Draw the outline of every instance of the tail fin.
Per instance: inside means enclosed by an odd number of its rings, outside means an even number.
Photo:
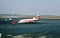
[[[41,17],[39,15],[36,16],[32,18],[37,20]]]

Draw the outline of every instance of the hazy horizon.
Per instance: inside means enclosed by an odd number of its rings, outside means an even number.
[[[0,6],[1,4],[0,9],[0,14],[15,14],[28,15],[49,15],[60,16],[60,0],[0,0]]]

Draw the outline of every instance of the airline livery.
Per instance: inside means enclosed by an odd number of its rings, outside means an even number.
[[[38,21],[40,17],[39,15],[36,16],[32,18],[34,19],[22,19],[17,22],[19,23],[32,23]]]

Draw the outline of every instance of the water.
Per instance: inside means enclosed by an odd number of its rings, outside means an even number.
[[[14,24],[16,25],[10,24],[0,24],[0,32],[5,35],[9,35],[8,34],[15,36],[16,35],[20,35],[27,34],[37,36],[47,36],[47,38],[52,38],[50,37],[55,38],[60,38],[60,20],[50,20],[44,19],[40,19],[37,23],[33,23],[25,24]]]

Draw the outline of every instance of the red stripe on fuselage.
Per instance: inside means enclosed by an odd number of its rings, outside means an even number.
[[[24,20],[24,22],[34,22],[34,20]]]

